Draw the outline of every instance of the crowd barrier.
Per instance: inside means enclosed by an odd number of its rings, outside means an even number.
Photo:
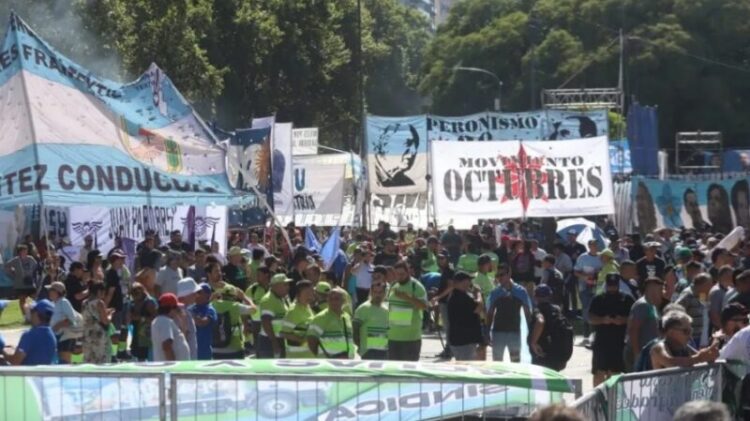
[[[558,402],[571,402],[580,395],[581,385],[579,380],[570,381],[572,393],[546,391],[543,379],[530,379],[526,387],[462,381],[447,377],[419,378],[404,376],[318,375],[231,373],[217,371],[213,373],[156,371],[129,373],[115,367],[97,366],[96,372],[82,372],[74,367],[60,368],[47,367],[39,370],[0,367],[0,419],[15,420],[78,420],[82,421],[117,420],[268,420],[333,419],[382,420],[391,419],[436,420],[468,416],[486,419],[524,418],[540,406]]]
[[[737,412],[738,408],[736,404],[742,379],[746,370],[745,366],[723,362],[718,362],[685,368],[674,368],[637,373],[630,373],[614,377],[580,398],[573,405],[588,419],[606,421],[632,420],[657,421],[672,419],[675,412],[685,402],[696,400],[706,400],[727,403],[732,412]]]

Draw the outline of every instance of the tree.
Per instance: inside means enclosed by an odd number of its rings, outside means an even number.
[[[750,123],[744,116],[750,113],[750,21],[750,1],[728,0],[720,2],[680,0],[466,0],[456,4],[444,25],[439,28],[426,53],[420,90],[433,98],[434,112],[442,114],[463,114],[488,109],[492,98],[477,76],[452,72],[455,65],[482,67],[496,73],[504,82],[503,101],[506,109],[524,110],[529,108],[541,89],[600,87],[617,86],[619,64],[618,31],[621,27],[626,36],[625,88],[627,96],[634,96],[642,103],[659,105],[660,128],[664,146],[670,146],[676,130],[721,130],[730,143],[738,143],[750,135]]]
[[[151,62],[157,63],[205,118],[216,120],[225,128],[248,127],[251,118],[275,114],[278,121],[292,121],[298,126],[320,126],[323,143],[348,149],[360,132],[360,96],[359,35],[357,0],[317,0],[299,1],[277,0],[199,0],[183,1],[161,0],[76,0],[72,3],[31,0],[18,3],[17,11],[51,43],[63,53],[99,74],[122,81],[131,79],[145,71]],[[417,112],[421,104],[417,89],[422,52],[430,37],[428,21],[396,0],[362,0],[362,64],[369,109],[380,114],[393,115]]]

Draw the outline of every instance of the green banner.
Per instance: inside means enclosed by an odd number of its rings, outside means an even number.
[[[201,361],[166,363],[131,363],[127,364],[35,367],[33,371],[10,368],[0,370],[0,418],[17,420],[110,418],[136,420],[159,419],[159,379],[164,376],[166,385],[174,381],[173,401],[168,403],[167,412],[176,411],[181,419],[305,419],[336,420],[342,419],[375,420],[397,416],[401,419],[435,419],[481,411],[507,416],[526,416],[538,406],[562,401],[562,393],[574,391],[566,378],[555,372],[540,367],[505,363],[456,364],[329,360],[235,360],[231,361]]]

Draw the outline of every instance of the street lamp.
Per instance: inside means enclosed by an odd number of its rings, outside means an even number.
[[[495,111],[501,111],[501,102],[503,82],[499,78],[496,74],[488,70],[480,68],[474,67],[455,66],[453,69],[454,72],[458,71],[462,71],[480,73],[491,76],[498,84],[498,88],[497,97],[495,98],[494,105]]]

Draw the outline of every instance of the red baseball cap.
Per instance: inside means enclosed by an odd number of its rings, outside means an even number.
[[[171,293],[163,293],[159,298],[158,302],[160,307],[171,308],[176,308],[178,305],[178,300],[175,294]]]

